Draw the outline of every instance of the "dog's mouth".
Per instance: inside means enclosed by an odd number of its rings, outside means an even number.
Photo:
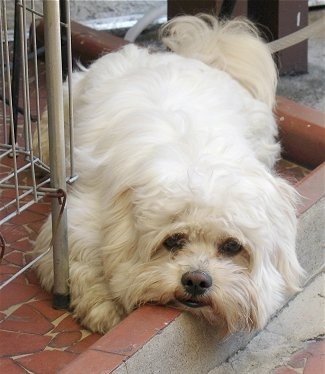
[[[186,307],[193,308],[200,308],[208,306],[210,306],[210,302],[209,304],[208,300],[200,299],[201,300],[197,299],[178,299],[177,301],[182,304],[186,306]]]

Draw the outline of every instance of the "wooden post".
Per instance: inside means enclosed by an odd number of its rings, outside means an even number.
[[[266,1],[254,0],[249,0],[248,5],[248,17],[253,21],[259,23],[268,40],[275,40],[294,32],[308,25],[308,0],[270,0]],[[277,53],[277,61],[280,75],[289,74],[305,73],[308,71],[307,58],[307,52],[308,42],[305,41]]]

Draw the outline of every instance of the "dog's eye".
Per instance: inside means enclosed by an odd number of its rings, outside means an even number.
[[[236,239],[230,238],[226,240],[219,246],[219,249],[222,253],[230,256],[238,254],[242,249],[243,247]]]
[[[183,248],[187,241],[187,237],[185,234],[181,233],[177,233],[175,234],[174,234],[165,239],[165,240],[163,243],[164,246],[167,250],[172,251],[176,251],[182,248]]]

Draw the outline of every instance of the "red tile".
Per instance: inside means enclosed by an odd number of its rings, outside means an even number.
[[[4,238],[6,243],[9,244],[14,242],[24,237],[28,237],[29,235],[28,231],[27,230],[24,226],[19,226],[7,223],[1,226],[1,232]]]
[[[322,340],[310,343],[309,343],[306,349],[307,352],[313,355],[317,355],[317,354],[321,355],[325,355],[325,340]]]
[[[301,165],[305,165],[311,168],[314,168],[324,162],[325,130],[324,113],[294,102],[285,98],[277,97],[277,107],[276,109],[279,120],[279,130],[281,142],[285,152],[290,159]]]
[[[288,365],[293,368],[297,369],[302,368],[304,368],[307,361],[311,354],[305,351],[301,351],[297,353],[289,360]]]
[[[13,360],[5,358],[1,358],[3,359],[0,359],[0,372],[4,374],[26,374],[26,371],[22,368],[16,363]]]
[[[72,346],[66,349],[66,351],[67,351],[80,354],[80,353],[85,351],[87,349],[102,337],[102,335],[98,334],[91,334],[83,339]]]
[[[38,285],[38,291],[34,298],[34,300],[38,301],[47,300],[52,300],[53,296],[44,290],[42,289],[40,285]]]
[[[21,268],[21,267],[16,265],[10,264],[8,264],[6,259],[3,259],[3,262],[0,267],[0,280],[1,284],[12,276],[16,274]],[[26,285],[26,281],[24,275],[20,275],[12,282],[19,283]],[[2,295],[2,291],[0,291],[0,295]]]
[[[70,331],[79,331],[81,327],[72,317],[71,315],[67,315],[67,317],[62,320],[59,324],[58,326],[53,329],[53,332]]]
[[[305,364],[304,374],[324,374],[325,372],[325,340],[309,344],[306,350],[312,355],[308,358],[306,365]]]
[[[29,251],[31,250],[33,246],[29,239],[28,238],[24,238],[24,239],[16,241],[13,244],[12,242],[11,248],[16,249],[14,250],[25,251]]]
[[[17,310],[7,317],[7,319],[0,323],[0,329],[5,330],[21,332],[26,333],[32,333],[41,335],[46,333],[53,329],[53,326],[43,315],[36,311],[27,304],[25,304],[18,308]]]
[[[15,360],[21,365],[28,370],[34,374],[50,374],[57,373],[63,368],[71,362],[76,359],[77,356],[75,354],[63,351],[52,350],[54,351],[45,351],[17,359]]]
[[[15,265],[22,266],[24,265],[24,255],[22,252],[13,250],[14,251],[12,251],[4,256],[4,259],[10,263]]]
[[[61,316],[66,313],[67,313],[67,311],[54,309],[52,306],[52,298],[49,296],[47,300],[43,300],[35,301],[28,303],[29,306],[36,310],[40,313],[47,318],[48,321],[53,321]]]
[[[25,262],[28,263],[30,263],[34,258],[33,254],[32,254],[29,249],[28,251],[25,252],[27,253],[24,253]],[[30,269],[31,271],[34,269]],[[29,248],[31,249],[34,247]]]
[[[4,189],[1,196],[4,198],[8,199],[12,199],[16,197],[16,191],[13,189]],[[11,169],[13,168],[9,167],[7,169],[9,173],[13,170]]]
[[[70,374],[74,373],[83,374],[93,374],[97,373],[106,374],[110,373],[125,361],[127,357],[125,356],[90,350],[88,350],[67,366],[61,371],[58,373],[63,374]]]
[[[3,288],[0,292],[0,310],[5,310],[10,307],[30,300],[39,292],[39,288],[34,285],[25,285],[14,282],[11,282]]]
[[[165,307],[147,305],[137,310],[132,313],[91,347],[93,349],[130,356],[146,343],[151,338],[159,331],[165,327],[177,317],[179,316],[181,312],[176,310]]]
[[[309,358],[304,369],[304,374],[324,374],[325,372],[325,356],[324,354],[322,355],[316,355]]]
[[[276,163],[275,168],[277,174],[283,177],[293,185],[310,173],[310,170],[303,167],[294,163],[289,161],[282,158]]]
[[[298,214],[303,214],[307,210],[320,199],[325,195],[324,189],[325,171],[325,162],[315,169],[307,176],[297,183],[295,187],[299,193],[302,197],[300,205],[298,207]]]
[[[39,280],[35,272],[31,269],[32,270],[27,270],[24,274],[25,278],[27,282],[27,284],[31,284],[40,286],[39,284]],[[28,263],[31,261],[27,261]]]
[[[274,373],[275,374],[296,374],[298,373],[294,370],[286,367],[283,367],[276,369]]]
[[[39,203],[35,204],[28,208],[28,210],[43,215],[43,218],[47,217],[51,209],[49,202],[46,203],[42,202],[43,203]]]
[[[305,374],[321,374],[325,373],[325,341],[321,340],[316,342],[308,343],[306,347],[294,354],[288,362],[287,365],[276,370],[275,374],[286,374],[297,373],[296,369]]]
[[[50,343],[49,346],[54,348],[58,348],[69,347],[71,346],[81,339],[82,335],[80,331],[76,331],[72,332],[62,332],[57,334]]]
[[[44,225],[45,219],[40,221],[28,224],[28,228],[32,231],[29,234],[29,239],[33,241],[35,241],[38,235],[41,230],[42,226]]]
[[[11,219],[11,223],[18,225],[23,225],[27,223],[37,222],[44,219],[44,215],[41,215],[37,213],[32,212],[28,210],[27,210],[22,213],[16,216]]]
[[[32,334],[23,334],[15,332],[7,331],[0,331],[0,347],[1,357],[6,357],[15,356],[42,351],[47,345],[51,339],[51,337]]]

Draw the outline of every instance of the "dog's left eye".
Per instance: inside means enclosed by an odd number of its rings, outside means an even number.
[[[163,243],[163,244],[166,249],[170,251],[175,251],[180,249],[184,247],[184,246],[187,242],[187,237],[185,234],[181,233],[177,233],[167,237]]]
[[[226,240],[219,246],[219,249],[221,252],[222,253],[230,256],[238,254],[243,248],[243,247],[237,240],[233,238],[230,238]]]

